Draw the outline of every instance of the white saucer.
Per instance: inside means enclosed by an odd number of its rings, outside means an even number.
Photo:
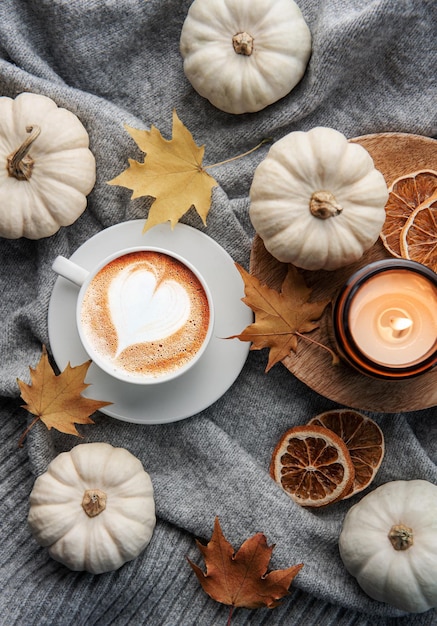
[[[172,231],[169,223],[161,224],[142,234],[144,220],[133,220],[118,224],[102,231],[88,240],[71,256],[72,260],[89,270],[103,258],[123,248],[138,245],[150,245],[159,246],[179,253],[199,269],[211,289],[215,310],[215,324],[213,336],[204,354],[198,363],[186,373],[174,380],[151,387],[126,383],[112,378],[92,363],[84,380],[91,385],[82,395],[98,400],[108,401],[114,403],[101,409],[102,413],[126,422],[149,424],[169,423],[192,416],[208,407],[224,394],[237,378],[247,358],[250,343],[226,337],[238,334],[253,321],[252,310],[241,301],[244,296],[244,284],[231,256],[212,239],[202,232],[183,224],[178,223]],[[51,297],[48,315],[48,327],[51,351],[60,370],[64,369],[69,361],[72,366],[81,364],[89,358],[83,348],[76,328],[75,311],[78,287],[62,277],[57,277]]]

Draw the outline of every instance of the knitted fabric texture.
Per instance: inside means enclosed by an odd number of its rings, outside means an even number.
[[[105,626],[110,625],[190,626],[226,623],[229,608],[213,601],[202,591],[185,557],[202,564],[194,539],[208,540],[218,515],[225,535],[236,548],[248,537],[261,530],[275,547],[270,567],[277,569],[304,562],[287,598],[276,609],[236,610],[232,621],[237,625],[430,625],[437,622],[436,611],[411,616],[369,598],[346,571],[338,553],[338,539],[345,513],[363,494],[316,512],[298,507],[269,477],[268,468],[274,446],[284,431],[338,405],[312,391],[279,364],[266,374],[267,351],[251,351],[240,375],[224,395],[200,413],[179,422],[154,425],[130,424],[97,412],[94,425],[79,426],[83,440],[35,425],[21,449],[16,444],[30,417],[22,408],[16,379],[29,381],[29,367],[37,365],[43,343],[51,353],[48,325],[48,308],[56,277],[50,266],[57,255],[71,256],[86,240],[108,227],[147,216],[148,200],[131,200],[129,190],[106,184],[127,167],[128,158],[143,159],[123,125],[146,129],[153,125],[170,139],[173,108],[199,145],[205,144],[205,163],[215,163],[249,150],[267,136],[276,140],[293,131],[328,125],[351,137],[387,131],[435,136],[437,132],[435,75],[437,4],[430,0],[297,0],[312,33],[312,55],[302,81],[288,96],[258,113],[235,116],[221,112],[194,91],[183,72],[178,40],[191,0],[2,0],[0,7],[0,95],[13,98],[24,90],[45,95],[77,115],[87,130],[97,165],[97,180],[82,217],[47,239],[0,240],[1,329],[0,334],[1,515],[3,556],[0,566],[0,623],[7,625]],[[29,496],[34,480],[57,454],[82,442],[105,441],[128,449],[142,461],[154,484],[158,523],[148,548],[138,557],[115,572],[95,576],[71,571],[51,559],[32,537],[26,523]],[[206,228],[192,209],[182,221],[204,232],[224,248],[234,260],[247,268],[254,233],[248,215],[250,186],[254,170],[267,153],[267,145],[248,156],[213,170],[217,180]],[[437,412],[436,408],[411,413],[371,414],[385,434],[386,455],[373,486],[392,480],[421,478],[437,483]],[[0,119],[0,136],[7,131]]]

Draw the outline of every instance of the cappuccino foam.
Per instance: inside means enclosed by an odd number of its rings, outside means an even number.
[[[190,362],[202,346],[208,331],[210,315],[208,300],[204,289],[196,275],[183,263],[169,255],[154,251],[136,251],[122,256],[110,262],[94,276],[84,294],[81,310],[81,322],[84,336],[98,357],[106,363],[114,374],[131,375],[136,379],[162,376],[178,370]]]

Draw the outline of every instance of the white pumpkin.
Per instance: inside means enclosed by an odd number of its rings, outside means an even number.
[[[340,554],[346,568],[357,580],[362,589],[373,599],[387,603],[403,611],[421,613],[437,606],[437,486],[425,480],[388,482],[367,495],[349,510],[345,518],[339,541]]]
[[[300,131],[292,132],[273,144],[266,157],[256,168],[250,191],[250,217],[253,225],[270,254],[281,262],[290,263],[307,270],[334,270],[358,260],[377,240],[385,220],[385,205],[388,198],[387,186],[383,176],[375,167],[372,159],[367,150],[358,144],[350,143],[342,133],[330,128],[317,127],[307,132]]]
[[[87,202],[86,196],[94,186],[96,178],[95,158],[89,148],[89,137],[83,125],[73,113],[57,106],[55,102],[46,96],[30,93],[22,93],[15,98],[0,97],[0,161],[3,165],[0,169],[0,236],[12,239],[23,237],[37,239],[53,235],[60,227],[72,224],[85,210]]]
[[[69,452],[61,453],[50,463],[46,472],[37,478],[30,496],[30,506],[28,522],[35,538],[41,545],[47,547],[51,557],[73,570],[84,570],[96,574],[118,569],[126,562],[138,556],[148,544],[152,536],[156,521],[153,488],[149,474],[145,472],[140,461],[126,449],[114,447],[106,443],[90,443],[77,445]]]
[[[289,93],[301,79],[305,71],[311,52],[311,34],[299,8],[293,0],[194,0],[190,7],[181,32],[180,49],[184,62],[184,71],[195,90],[219,109],[229,113],[238,114],[258,111],[275,102]]]

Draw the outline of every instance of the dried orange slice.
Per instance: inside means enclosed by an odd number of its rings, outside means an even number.
[[[437,186],[437,172],[433,170],[422,170],[396,179],[389,188],[389,197],[385,207],[386,217],[380,236],[385,247],[391,254],[397,257],[404,257],[401,248],[401,233],[410,218],[410,225],[407,230],[411,228],[411,224],[415,219],[413,214],[417,217],[421,209],[427,209],[432,202],[436,200]],[[429,232],[417,229],[414,233],[415,241],[419,240],[424,244],[429,237]],[[423,259],[423,250],[418,255]],[[412,257],[410,251],[410,259],[421,261]]]
[[[420,205],[410,216],[402,229],[400,239],[400,245],[401,253],[404,258],[417,261],[437,272],[437,190],[433,197],[427,203]]]
[[[309,425],[323,427],[329,429],[341,438],[347,446],[355,471],[355,477],[349,492],[344,495],[343,499],[348,498],[366,488],[373,480],[380,466],[384,456],[385,448],[383,433],[378,425],[371,419],[355,411],[347,409],[338,409],[325,412],[311,419]]]
[[[321,507],[341,499],[350,489],[353,483],[355,471],[346,445],[340,437],[333,432],[321,426],[310,426],[306,425],[292,428],[284,433],[274,450],[270,466],[270,473],[272,477],[294,501],[302,506],[313,507]]]

